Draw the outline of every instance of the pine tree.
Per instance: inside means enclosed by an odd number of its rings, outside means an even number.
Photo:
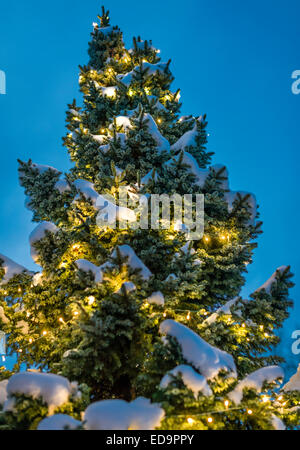
[[[288,290],[292,285],[290,267],[280,267],[265,284],[245,300],[239,295],[262,227],[254,194],[230,191],[227,168],[222,165],[211,165],[212,152],[207,151],[207,116],[180,116],[180,91],[171,89],[173,78],[169,62],[162,62],[152,42],[134,38],[132,49],[126,50],[120,28],[110,25],[109,13],[102,7],[102,14],[93,29],[88,64],[80,68],[79,86],[84,99],[82,105],[69,104],[67,114],[67,133],[63,140],[74,166],[65,174],[52,167],[19,161],[20,181],[26,192],[26,204],[38,224],[30,237],[32,258],[41,266],[41,272],[34,274],[2,255],[0,328],[6,333],[9,352],[17,354],[17,362],[12,372],[2,369],[0,387],[2,409],[1,428],[96,428],[227,429],[265,429],[296,428],[299,423],[298,403],[300,399],[299,372],[281,390],[278,383],[283,377],[282,360],[269,352],[278,343],[277,330],[288,316]],[[132,204],[141,194],[150,205],[153,194],[163,195],[205,194],[204,236],[198,240],[187,240],[187,231],[173,222],[170,228],[113,227],[98,220],[109,217],[111,204],[118,204],[120,186],[129,194]],[[114,210],[118,220],[130,219],[133,209],[117,206]],[[127,412],[122,417],[118,416],[120,410]]]

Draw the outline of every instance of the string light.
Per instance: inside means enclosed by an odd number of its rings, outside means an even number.
[[[134,91],[131,89],[129,89],[128,92],[128,94],[130,97],[134,95]]]
[[[58,320],[60,321],[58,322],[65,323],[63,318],[61,316]]]
[[[95,301],[95,297],[93,296],[89,296],[88,299],[88,304],[91,306]]]
[[[43,336],[46,336],[47,335],[47,331],[45,329],[42,333]]]
[[[31,337],[29,340],[30,345],[33,341],[33,339]]]
[[[187,421],[191,426],[194,422],[194,419],[190,417],[188,419],[187,417]]]
[[[262,399],[263,402],[265,403],[269,401],[269,397],[267,396],[263,396]]]
[[[162,119],[160,118],[158,118],[157,121],[159,124],[162,123]]]
[[[204,239],[206,242],[209,242],[210,238],[207,236],[205,236]]]
[[[208,417],[207,419],[208,423],[212,423],[213,422],[213,418],[212,417]]]
[[[190,317],[190,312],[188,312],[186,319],[189,320],[190,320],[191,316]]]
[[[163,317],[166,317],[167,315],[165,311],[163,314]]]
[[[76,310],[74,313],[74,316],[78,316],[79,314],[78,310],[77,312]]]
[[[226,400],[224,402],[225,407],[228,408],[229,404],[229,402],[230,401]]]
[[[250,409],[248,409],[247,412],[250,416],[251,415],[253,414],[253,411]]]

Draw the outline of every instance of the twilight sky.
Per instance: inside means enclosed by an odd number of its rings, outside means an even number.
[[[292,95],[292,71],[300,69],[299,46],[299,24],[300,4],[298,0],[246,0],[184,0],[153,0],[147,3],[136,0],[106,0],[105,7],[109,9],[113,24],[117,24],[123,31],[127,46],[131,45],[131,37],[140,35],[144,39],[152,39],[154,46],[160,48],[163,61],[172,58],[171,69],[175,77],[173,88],[181,87],[182,113],[198,115],[207,112],[209,124],[209,150],[216,152],[212,163],[224,163],[229,169],[231,189],[255,192],[259,204],[264,233],[260,238],[244,291],[245,295],[257,288],[282,264],[291,264],[298,285],[292,291],[295,307],[285,329],[285,353],[290,359],[290,365],[299,364],[300,357],[291,353],[291,331],[300,327],[300,284],[298,230],[300,219],[298,207],[299,154],[300,146],[300,95]],[[93,22],[100,11],[101,3],[97,0],[53,0],[49,2],[15,0],[1,4],[0,25],[0,70],[5,71],[7,80],[7,95],[0,95],[0,163],[1,167],[0,190],[0,252],[31,269],[35,268],[29,253],[28,236],[34,226],[31,222],[31,213],[24,208],[24,196],[17,179],[17,158],[54,166],[63,171],[69,167],[67,154],[61,143],[64,127],[66,105],[75,98],[80,99],[78,92],[78,65],[87,63],[87,45]]]

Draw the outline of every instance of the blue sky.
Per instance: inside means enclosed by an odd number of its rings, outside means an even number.
[[[256,194],[260,209],[264,233],[260,238],[253,265],[249,269],[245,294],[260,286],[281,264],[291,264],[298,285],[292,290],[295,308],[286,326],[286,350],[294,364],[300,363],[300,356],[290,354],[290,330],[300,327],[300,285],[298,229],[300,219],[298,207],[300,95],[292,95],[292,71],[300,69],[299,46],[299,23],[300,5],[298,0],[281,1],[277,0],[212,0],[208,2],[203,0],[154,0],[150,2],[107,0],[105,6],[111,11],[112,24],[118,24],[123,31],[126,44],[130,46],[132,37],[139,35],[145,39],[152,39],[154,45],[159,48],[163,59],[172,59],[171,68],[175,77],[174,88],[181,87],[183,114],[207,114],[209,123],[209,150],[216,152],[213,163],[224,163],[229,168],[231,189],[248,191]],[[51,165],[66,171],[70,163],[61,142],[64,131],[66,105],[76,98],[80,99],[78,92],[78,65],[87,63],[87,44],[92,27],[101,6],[100,1],[56,0],[49,2],[16,0],[1,4],[0,25],[0,69],[5,71],[7,79],[7,95],[0,95],[0,168],[0,252],[31,268],[35,267],[29,255],[28,235],[33,228],[30,212],[24,208],[24,196],[17,179],[17,158]]]

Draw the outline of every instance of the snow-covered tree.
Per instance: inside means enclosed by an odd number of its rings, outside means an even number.
[[[281,390],[277,382],[283,379],[282,360],[269,352],[278,342],[276,331],[287,317],[291,302],[288,298],[288,290],[292,285],[290,267],[279,267],[267,282],[246,299],[239,296],[261,226],[254,194],[230,191],[227,168],[221,164],[211,165],[212,153],[207,151],[207,116],[180,116],[180,92],[171,88],[173,80],[169,61],[163,62],[151,41],[135,38],[131,49],[125,49],[120,28],[110,25],[108,12],[103,9],[98,23],[93,24],[88,65],[80,67],[79,85],[83,96],[83,105],[70,104],[67,113],[67,133],[63,141],[74,165],[66,175],[53,167],[19,161],[20,181],[26,192],[26,205],[32,212],[37,225],[30,237],[31,255],[42,271],[34,274],[1,254],[0,327],[6,333],[9,352],[17,354],[17,362],[12,372],[2,369],[0,382],[1,428],[59,429],[66,428],[106,429],[277,429],[297,427],[299,422],[300,383],[298,373]],[[173,223],[169,229],[116,227],[96,219],[103,216],[134,222],[133,207],[118,205],[118,194],[120,186],[127,191],[132,201],[141,195],[150,204],[152,194],[205,194],[205,231],[202,239],[190,241],[181,223]]]

